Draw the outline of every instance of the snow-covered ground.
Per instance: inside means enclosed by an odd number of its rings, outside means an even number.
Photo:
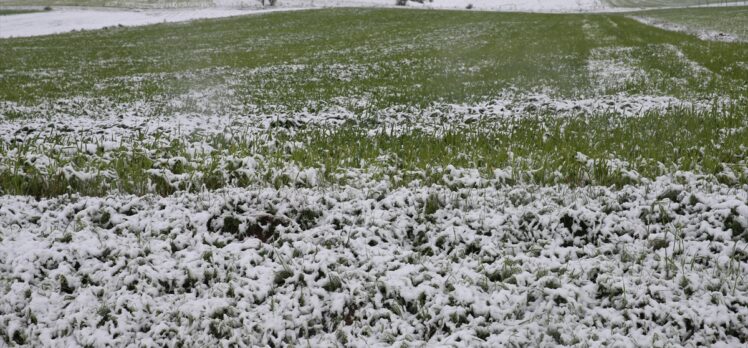
[[[444,121],[464,123],[478,120],[499,122],[503,119],[521,118],[550,114],[556,117],[565,117],[611,113],[621,117],[637,117],[653,112],[661,112],[675,108],[703,111],[713,109],[715,105],[730,104],[730,98],[681,99],[668,96],[645,96],[610,95],[581,99],[554,98],[546,94],[523,94],[507,92],[498,98],[475,104],[458,104],[436,103],[423,109],[400,105],[361,114],[335,105],[323,110],[286,112],[279,110],[271,113],[265,112],[251,105],[237,106],[230,110],[211,104],[212,94],[206,93],[190,93],[176,97],[168,103],[174,109],[173,113],[164,114],[164,109],[145,102],[119,103],[107,99],[78,97],[69,99],[60,99],[32,106],[0,101],[0,115],[23,115],[23,118],[3,120],[0,124],[0,140],[10,140],[22,128],[34,129],[35,136],[43,138],[55,129],[50,124],[62,124],[74,131],[95,131],[108,137],[127,138],[140,131],[150,132],[157,129],[188,134],[198,130],[205,134],[222,133],[229,124],[238,129],[266,129],[276,120],[291,121],[298,125],[322,125],[329,126],[362,119],[370,119],[381,127],[394,129],[420,127],[429,131],[442,128]],[[188,112],[178,111],[183,104],[192,105],[200,101],[206,102],[199,109]],[[358,105],[367,105],[367,100],[357,100]],[[203,129],[207,123],[215,124],[213,128]],[[428,127],[432,123],[436,123],[433,129]]]
[[[169,22],[177,22],[197,19],[216,18],[265,13],[282,10],[293,10],[289,8],[277,9],[240,9],[222,8],[144,10],[122,9],[94,9],[60,8],[52,11],[39,12],[7,16],[0,16],[0,38],[37,36],[68,32],[76,30],[84,30],[99,29],[121,25],[126,26],[135,26]]]
[[[642,23],[666,30],[681,32],[693,35],[703,40],[711,41],[732,42],[743,42],[748,41],[732,34],[714,30],[699,29],[695,27],[671,22],[664,20],[642,16],[632,16],[630,17]]]
[[[748,191],[723,186],[689,173],[678,173],[647,184],[623,189],[516,186],[503,186],[500,179],[482,188],[449,189],[441,187],[390,188],[388,182],[363,179],[364,187],[229,189],[165,197],[110,196],[103,198],[67,197],[41,200],[18,196],[0,196],[0,273],[6,286],[0,288],[0,327],[8,342],[48,346],[200,345],[275,346],[298,342],[312,346],[388,346],[413,345],[490,346],[525,345],[706,346],[737,347],[748,338],[748,281],[748,243]],[[470,173],[454,169],[454,177],[470,181]]]
[[[280,0],[275,7],[263,7],[257,0],[217,0],[214,7],[190,9],[132,9],[60,7],[48,12],[40,12],[0,17],[0,38],[36,36],[68,32],[75,30],[89,30],[120,25],[127,26],[134,26],[168,22],[177,22],[197,19],[214,18],[290,10],[329,7],[394,7],[394,0]],[[612,10],[609,6],[603,5],[600,0],[531,0],[527,1],[513,0],[435,0],[431,3],[427,0],[423,3],[409,1],[408,8],[463,9],[470,5],[477,10],[550,12],[582,12]]]
[[[295,183],[278,189],[265,185],[177,193],[167,197],[112,194],[101,198],[70,195],[46,199],[6,195],[0,197],[0,341],[35,346],[173,346],[182,343],[204,346],[259,346],[303,343],[312,346],[360,346],[441,345],[460,346],[649,345],[737,346],[748,339],[748,279],[748,190],[719,183],[713,176],[679,171],[618,189],[594,186],[575,188],[564,185],[540,186],[509,182],[512,173],[497,168],[492,177],[479,176],[475,169],[447,167],[444,185],[421,186],[417,181],[403,187],[360,171],[347,172],[351,185],[318,185],[316,169],[289,172]],[[211,151],[209,145],[195,140],[198,133],[248,134],[272,121],[259,115],[240,124],[234,117],[152,119],[133,115],[108,119],[78,117],[7,121],[0,124],[2,143],[33,147],[50,141],[50,149],[25,159],[44,173],[55,152],[106,157],[116,147],[136,151],[131,143],[158,133],[164,147],[176,140],[192,141],[187,152]],[[597,103],[566,101],[534,96],[511,103],[444,107],[463,123],[482,109],[496,117],[519,117],[529,109],[548,107],[598,113]],[[314,124],[334,124],[352,116],[339,111],[277,120]],[[230,157],[247,176],[260,176],[261,157]],[[640,98],[638,107],[656,108],[679,101]],[[122,104],[121,114],[147,114],[147,109]],[[382,122],[425,122],[416,114]],[[83,99],[68,110],[87,109]],[[73,141],[73,146],[53,142],[63,138]],[[68,109],[59,106],[54,113],[66,115]],[[579,153],[576,160],[592,162]]]
[[[430,167],[441,179],[426,185],[425,174],[405,183],[387,152],[378,152],[375,165],[352,157],[356,164],[331,174],[345,180],[327,180],[324,166],[304,166],[275,152],[232,150],[252,140],[285,153],[305,146],[302,130],[360,126],[369,134],[426,133],[440,136],[473,125],[505,124],[514,133],[513,120],[544,117],[554,120],[603,116],[611,134],[620,120],[636,121],[671,109],[741,118],[726,111],[735,100],[718,96],[606,93],[619,84],[641,80],[676,85],[679,76],[653,78],[634,54],[637,46],[594,47],[578,69],[594,82],[592,96],[562,97],[556,92],[513,88],[474,103],[434,102],[426,106],[400,105],[374,110],[368,97],[341,96],[322,106],[297,111],[236,102],[239,86],[253,76],[269,72],[353,81],[382,64],[284,64],[254,68],[213,67],[203,70],[118,75],[96,80],[96,90],[162,79],[203,81],[204,75],[231,76],[215,84],[194,82],[184,93],[127,102],[104,96],[49,97],[36,103],[0,102],[0,172],[53,198],[0,194],[0,346],[256,346],[369,347],[412,346],[693,346],[736,347],[748,343],[748,187],[736,178],[748,174],[743,155],[722,163],[722,173],[701,170],[697,162],[683,171],[659,162],[663,174],[645,175],[612,153],[603,162],[579,152],[568,161],[580,164],[580,173],[610,170],[629,179],[629,184],[609,187],[583,181],[570,187],[554,165],[547,185],[527,180],[543,169],[525,157],[530,167]],[[69,9],[36,14],[0,17],[0,36],[11,20],[24,19],[30,33],[34,28],[80,28],[64,14],[77,12],[98,26],[132,25],[259,12],[240,3],[224,0],[222,9],[137,11]],[[710,71],[676,45],[652,43],[647,47],[694,79],[709,81]],[[708,140],[713,146],[744,154],[746,147],[725,141],[748,126],[738,122]],[[57,79],[68,70],[6,69],[7,76],[29,76],[30,83]],[[594,2],[523,2],[527,10],[566,11],[562,6],[576,4],[575,12]],[[103,182],[101,197],[50,193],[49,188],[93,187]],[[607,39],[592,22],[582,22],[589,41]],[[675,162],[683,150],[709,156],[704,147],[671,147]],[[143,194],[126,195],[125,184],[143,183]],[[517,1],[475,1],[475,6],[503,6]],[[208,174],[217,174],[224,184],[208,189]],[[621,151],[640,145],[622,136]],[[317,6],[300,2],[280,10]],[[554,136],[541,126],[529,132]],[[521,164],[522,155],[509,151],[508,156]],[[131,158],[147,163],[139,172]],[[466,2],[440,2],[458,8]],[[492,144],[490,151],[507,150]]]

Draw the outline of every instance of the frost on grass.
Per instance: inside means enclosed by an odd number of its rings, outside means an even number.
[[[600,92],[617,89],[628,83],[638,83],[647,78],[647,73],[629,64],[627,49],[595,49],[586,69],[597,86],[595,96],[559,97],[555,91],[521,91],[511,87],[479,102],[465,103],[433,102],[427,106],[395,105],[383,108],[375,108],[367,96],[334,97],[327,101],[307,101],[304,107],[299,109],[281,105],[258,105],[233,99],[241,92],[233,88],[232,80],[224,80],[220,85],[191,82],[195,87],[169,98],[155,98],[123,102],[106,97],[91,97],[81,96],[48,100],[30,105],[9,101],[0,101],[0,128],[5,133],[21,124],[34,128],[56,123],[78,128],[96,128],[119,123],[131,127],[139,124],[146,130],[156,127],[178,128],[171,125],[177,124],[182,131],[187,132],[199,128],[215,132],[226,122],[261,128],[266,127],[274,121],[292,121],[300,124],[329,125],[340,124],[347,120],[362,120],[388,126],[395,126],[428,124],[433,115],[439,115],[439,120],[462,121],[478,117],[491,120],[532,117],[544,112],[560,117],[614,113],[625,117],[640,116],[649,112],[683,108],[701,111],[746,99],[708,96],[683,98],[664,95],[630,95],[625,93],[605,94]],[[664,57],[688,68],[687,73],[705,74],[706,68],[688,59],[675,47],[664,46]],[[341,66],[329,69],[330,76],[342,81],[350,78],[360,67],[356,66],[345,68]],[[208,120],[219,119],[219,127],[204,127]],[[745,62],[738,62],[735,68],[742,69]],[[116,133],[116,130],[102,129],[105,133]]]
[[[183,343],[198,344],[278,345],[303,341],[315,345],[347,344],[352,346],[436,343],[463,345],[531,345],[619,343],[669,345],[736,345],[748,341],[746,298],[748,294],[748,192],[684,173],[617,190],[600,187],[579,188],[494,185],[479,189],[448,189],[440,186],[391,188],[387,182],[370,181],[366,188],[339,187],[334,189],[232,189],[164,197],[109,196],[104,198],[66,197],[39,200],[20,196],[0,197],[0,330],[4,344],[21,343],[50,346],[141,344],[159,346]]]
[[[720,76],[686,54],[681,47],[668,43],[652,43],[647,45],[633,46],[605,46],[592,49],[587,60],[587,70],[592,89],[596,94],[609,95],[626,91],[652,95],[661,95],[660,90],[668,90],[665,95],[682,94],[687,95],[686,99],[694,100],[699,98],[692,92],[700,88],[705,88],[719,79]],[[710,96],[701,96],[702,99]]]
[[[661,45],[657,45],[658,48],[662,48],[663,56],[667,59],[674,62],[679,63],[686,74],[706,80],[708,80],[708,77],[712,72],[702,65],[695,61],[688,58],[682,50],[676,46],[671,44],[663,44]]]
[[[229,186],[270,185],[315,186],[320,183],[352,183],[348,169],[354,168],[390,177],[401,185],[415,179],[439,183],[451,164],[461,167],[477,167],[490,176],[495,168],[512,171],[516,178],[529,178],[532,183],[585,183],[614,184],[639,182],[677,168],[717,175],[727,183],[738,184],[748,177],[744,154],[747,149],[741,138],[748,128],[735,116],[741,111],[712,101],[684,101],[670,97],[629,97],[621,95],[583,99],[555,99],[543,94],[520,96],[509,93],[503,98],[475,104],[434,104],[425,108],[401,106],[358,113],[339,106],[328,106],[318,111],[315,104],[302,111],[251,112],[245,115],[190,113],[157,116],[158,109],[147,103],[118,104],[106,100],[81,98],[33,107],[4,103],[0,107],[5,114],[17,116],[0,124],[0,193],[51,196],[74,192],[89,195],[102,195],[114,191],[138,194],[156,193],[164,196],[182,190],[214,189]],[[641,128],[632,118],[667,124],[689,120],[709,119],[709,127],[692,125],[683,130],[662,130],[680,147],[664,151],[645,143],[627,150],[616,144],[633,129]],[[587,145],[607,138],[609,151],[603,155]],[[670,158],[673,150],[692,154],[684,160]],[[594,157],[578,163],[577,151],[585,152]],[[727,165],[719,167],[710,158],[730,159]],[[393,143],[404,141],[415,148],[392,147]],[[438,148],[422,148],[415,137]],[[309,171],[319,174],[312,182],[307,181]],[[573,135],[582,130],[589,139]],[[46,114],[58,114],[51,118],[34,117]],[[641,142],[652,138],[644,133]],[[358,103],[351,99],[340,103]],[[712,112],[724,112],[718,118]]]

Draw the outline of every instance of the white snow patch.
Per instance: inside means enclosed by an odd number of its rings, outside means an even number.
[[[225,8],[142,10],[125,9],[73,8],[59,8],[52,11],[3,16],[0,22],[0,38],[40,36],[68,32],[78,30],[92,30],[120,26],[136,26],[169,22],[179,22],[200,19],[216,18],[265,13],[279,11],[295,10],[291,8],[265,9],[235,9]]]
[[[632,54],[633,47],[603,47],[601,48],[595,48],[591,51],[587,67],[590,79],[596,91],[604,92],[610,89],[618,89],[624,87],[626,83],[640,81],[647,78],[647,72],[636,66],[636,62]]]
[[[698,29],[684,25],[644,16],[631,16],[629,17],[644,24],[666,30],[687,33],[695,36],[702,40],[709,41],[736,42],[742,42],[746,41],[732,34],[717,31]]]

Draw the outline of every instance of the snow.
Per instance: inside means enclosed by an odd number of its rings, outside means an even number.
[[[610,89],[621,88],[628,83],[644,80],[648,78],[646,71],[640,67],[637,61],[632,55],[633,47],[599,47],[591,50],[587,68],[590,75],[590,81],[593,81],[597,91],[604,92]]]
[[[112,194],[102,197],[67,195],[48,199],[0,195],[0,328],[2,343],[23,342],[32,346],[129,345],[173,346],[183,341],[206,346],[277,346],[299,341],[315,346],[381,346],[402,345],[504,346],[515,344],[542,346],[577,343],[581,345],[738,345],[748,337],[744,324],[748,311],[742,304],[748,293],[748,187],[722,184],[714,176],[682,171],[646,180],[631,171],[634,184],[620,188],[506,183],[521,174],[510,168],[498,168],[487,178],[474,169],[449,166],[444,170],[444,185],[401,187],[364,171],[348,170],[347,185],[320,185],[320,170],[288,164],[275,172],[293,178],[292,186],[277,188],[257,183],[244,188],[181,191],[169,196]],[[276,120],[333,127],[356,116],[347,110],[270,114],[243,112],[244,116],[201,114],[150,115],[148,103],[109,105],[106,100],[79,98],[32,106],[0,104],[0,110],[23,110],[33,118],[0,121],[0,144],[24,144],[37,149],[26,154],[26,161],[43,173],[53,173],[55,159],[79,155],[105,160],[111,150],[132,149],[137,141],[153,142],[156,149],[177,140],[190,143],[190,153],[212,153],[212,147],[193,135],[239,134],[249,137]],[[636,117],[646,110],[679,106],[696,109],[713,107],[713,102],[649,96],[612,96],[566,100],[543,94],[526,95],[509,92],[484,103],[466,105],[436,104],[424,109],[403,106],[381,111],[376,117],[387,130],[414,124],[435,133],[429,122],[432,113],[458,123],[478,117],[493,119],[529,117],[550,109],[559,117],[609,111],[620,117]],[[177,188],[191,178],[164,169],[205,160],[178,156],[154,159],[152,173]],[[232,166],[252,178],[266,162],[262,157],[221,153],[219,170]],[[61,174],[84,181],[107,172],[96,173],[65,166]],[[596,165],[590,157],[580,152],[574,158],[591,169]],[[76,114],[97,107],[106,109],[99,118]],[[608,164],[625,172],[628,164],[612,159]],[[426,202],[435,197],[438,208],[427,213]]]
[[[686,25],[674,23],[663,20],[641,16],[631,16],[629,17],[641,23],[665,30],[687,33],[695,36],[702,40],[709,41],[732,42],[744,42],[746,41],[732,34],[710,30],[697,29]]]
[[[178,22],[199,19],[216,18],[272,12],[279,9],[260,10],[226,9],[217,8],[195,9],[135,10],[127,9],[93,9],[59,8],[52,11],[5,16],[0,17],[0,38],[37,36],[61,33],[79,30],[86,30],[99,29],[121,25],[126,26],[135,26],[171,22]]]
[[[217,0],[214,7],[187,9],[135,9],[56,7],[53,11],[22,14],[0,17],[0,38],[37,36],[61,33],[77,30],[92,30],[115,26],[135,26],[169,22],[178,22],[199,19],[216,18],[273,12],[328,7],[394,7],[394,0],[282,0],[274,7],[264,7],[256,0]],[[476,10],[550,12],[575,12],[608,11],[612,9],[598,0],[529,0],[433,0],[433,2],[408,2],[408,8],[439,9],[464,9],[470,4]]]
[[[380,182],[362,178],[363,188],[236,188],[161,197],[112,196],[99,198],[71,196],[49,199],[14,196],[0,196],[0,272],[5,285],[0,287],[0,326],[7,335],[32,345],[67,346],[85,343],[118,346],[147,341],[156,346],[174,345],[181,340],[207,345],[281,345],[302,340],[316,346],[347,342],[351,346],[417,345],[500,346],[517,343],[539,346],[576,343],[593,346],[610,344],[645,345],[736,345],[745,340],[748,309],[740,304],[748,295],[748,243],[727,226],[728,215],[747,228],[748,193],[687,172],[660,177],[651,183],[614,190],[603,187],[570,188],[566,187],[504,186],[497,181],[478,188],[454,189],[435,187],[383,189]],[[248,226],[264,215],[277,226],[268,239],[259,239]],[[439,197],[440,207],[428,219],[422,205],[429,196]],[[306,208],[317,212],[315,219],[302,223],[298,213]],[[236,231],[226,227],[227,217],[245,221]],[[662,194],[676,190],[675,201],[663,201]]]
[[[234,132],[247,134],[253,131],[285,125],[291,128],[313,125],[338,126],[350,121],[369,119],[383,127],[394,131],[418,128],[431,131],[439,130],[444,122],[496,121],[543,115],[562,117],[610,113],[625,117],[637,117],[653,111],[662,111],[678,108],[710,111],[713,107],[731,103],[729,98],[709,99],[684,99],[668,96],[632,95],[621,94],[594,96],[579,98],[562,98],[544,93],[527,93],[509,89],[483,102],[467,104],[435,103],[425,108],[416,108],[403,105],[369,111],[363,114],[337,106],[316,110],[262,112],[251,105],[226,109],[208,107],[204,110],[163,112],[150,103],[138,101],[121,103],[101,98],[76,97],[47,101],[34,105],[22,105],[11,102],[0,102],[0,119],[4,115],[23,115],[14,119],[7,119],[0,123],[0,138],[9,141],[20,136],[37,135],[43,137],[70,132],[88,137],[96,134],[96,140],[55,149],[64,152],[96,152],[100,146],[105,151],[122,147],[121,139],[130,139],[140,132],[150,134],[158,132],[176,135],[198,134],[205,136]],[[183,97],[186,103],[197,101],[206,102],[203,95],[178,97],[168,102],[177,104]],[[193,144],[192,152],[210,151],[208,144]],[[615,72],[590,70],[604,77]],[[595,66],[606,66],[595,62]]]
[[[178,191],[159,197],[153,182],[142,196],[113,192],[100,198],[66,194],[53,198],[0,195],[0,346],[26,345],[33,346],[284,346],[298,342],[311,346],[738,346],[748,341],[748,279],[748,186],[737,184],[737,174],[726,165],[722,173],[668,171],[660,177],[644,177],[611,155],[606,165],[631,179],[632,184],[621,187],[536,185],[523,181],[520,167],[495,168],[487,177],[474,168],[440,167],[443,185],[397,184],[385,175],[357,169],[344,170],[345,181],[325,185],[324,168],[300,168],[290,162],[271,167],[271,177],[288,176],[290,184],[277,188],[264,182],[269,161],[256,153],[230,153],[213,147],[207,138],[225,136],[225,141],[243,141],[272,130],[291,134],[310,125],[332,129],[350,121],[371,120],[371,133],[421,130],[439,135],[444,125],[502,121],[528,117],[581,117],[604,114],[614,117],[638,117],[654,110],[718,110],[727,98],[705,100],[648,95],[604,94],[602,89],[626,77],[647,78],[635,65],[630,47],[598,48],[591,51],[586,69],[603,94],[562,98],[552,91],[505,91],[472,104],[435,103],[421,108],[403,105],[357,113],[339,105],[368,105],[366,98],[339,101],[326,108],[293,112],[280,108],[271,112],[249,104],[224,109],[220,97],[234,93],[231,84],[199,89],[169,99],[167,112],[144,100],[121,103],[105,98],[78,97],[27,104],[0,101],[0,145],[5,151],[0,166],[25,165],[46,176],[58,175],[78,183],[115,177],[109,166],[88,166],[105,163],[117,152],[138,150],[154,164],[147,172]],[[139,11],[67,9],[25,17],[28,33],[45,26],[57,30],[80,29],[81,21],[115,26],[119,20],[132,25],[261,12],[226,0],[221,9]],[[595,1],[474,1],[495,10],[575,11],[593,8]],[[265,68],[297,73],[308,70],[345,81],[359,78],[376,66],[349,64],[318,66],[296,64]],[[204,172],[176,173],[175,167],[199,168],[212,160],[229,185],[217,190],[188,186]],[[674,45],[659,45],[657,50],[696,77],[709,72]],[[465,2],[435,0],[420,7],[464,7]],[[597,162],[582,152],[573,158],[591,172]],[[174,143],[186,144],[184,152],[169,156],[158,152]],[[233,188],[229,171],[253,180]],[[269,146],[291,149],[304,144],[267,141]],[[236,71],[238,79],[258,72],[250,69]],[[591,35],[600,29],[588,24],[583,29]],[[0,33],[10,23],[0,17]],[[154,75],[122,77],[135,81]],[[113,78],[99,84],[124,82]]]

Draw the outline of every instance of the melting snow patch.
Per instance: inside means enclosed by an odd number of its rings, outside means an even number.
[[[702,40],[709,41],[738,42],[745,41],[731,34],[722,32],[696,29],[685,25],[674,23],[652,18],[637,16],[631,16],[630,18],[634,19],[644,24],[656,27],[665,30],[681,32],[693,35]]]
[[[635,82],[647,79],[647,73],[642,69],[636,66],[635,58],[632,56],[633,47],[605,47],[603,48],[595,48],[591,51],[587,67],[592,82],[598,92],[603,92],[613,89],[619,89],[623,87],[628,83]]]

